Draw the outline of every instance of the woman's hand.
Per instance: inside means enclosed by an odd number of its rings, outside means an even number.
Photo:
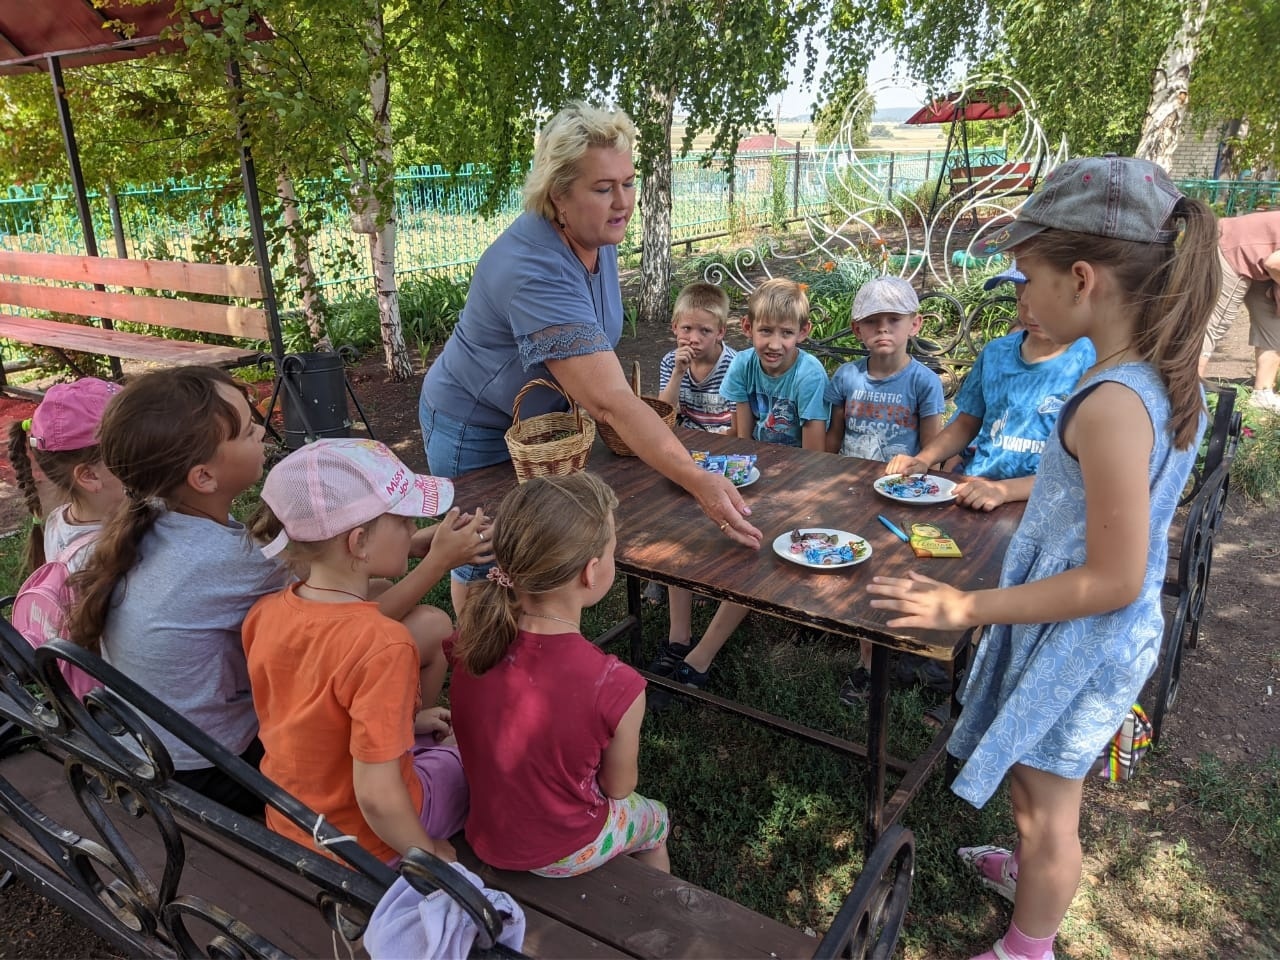
[[[928,463],[914,456],[898,454],[888,461],[885,468],[885,475],[909,476],[928,473],[929,467]]]
[[[430,555],[445,562],[446,568],[450,569],[466,564],[480,564],[493,562],[492,539],[492,520],[479,510],[473,515],[463,514],[455,507],[448,512],[435,527],[436,532],[430,539]]]
[[[886,622],[889,627],[909,627],[931,629],[962,629],[976,625],[971,595],[913,571],[908,578],[874,577],[866,592],[885,599],[872,599],[869,605],[874,608],[896,611],[906,615]]]
[[[417,713],[414,723],[414,733],[420,736],[431,735],[438,743],[452,736],[451,713],[449,709],[444,707],[434,707],[421,710]]]
[[[728,537],[738,543],[753,549],[758,549],[762,541],[762,533],[745,519],[751,512],[737,489],[725,476],[704,471],[698,483],[689,488],[703,511],[721,530]]]

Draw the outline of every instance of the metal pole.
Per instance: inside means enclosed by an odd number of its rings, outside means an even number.
[[[123,259],[128,257],[127,248],[117,194],[112,190],[106,194],[110,215],[113,235],[117,257]]]
[[[68,160],[72,185],[87,254],[94,257],[99,256],[93,224],[73,125],[65,95],[65,89],[60,57],[48,55],[47,60],[65,150]],[[119,357],[109,356],[109,363],[113,378],[119,379],[123,376]],[[112,320],[99,318],[103,328],[108,330],[115,329]],[[102,284],[94,284],[95,290],[106,290]]]
[[[272,279],[269,255],[257,184],[256,173],[249,145],[247,128],[239,109],[242,102],[242,86],[239,65],[235,59],[230,59],[227,66],[228,83],[232,88],[237,109],[236,130],[240,151],[240,171],[254,249],[262,282],[263,294],[262,299],[267,318],[273,354],[278,366],[285,354],[280,319]]]
[[[797,141],[795,152],[793,188],[793,217],[798,217],[798,208],[801,156],[801,146],[799,141]]]

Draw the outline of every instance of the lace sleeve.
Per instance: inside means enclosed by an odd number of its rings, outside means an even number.
[[[516,339],[522,365],[525,370],[546,360],[565,359],[613,349],[604,331],[595,323],[574,323],[570,322],[543,327],[528,334],[518,335]]]

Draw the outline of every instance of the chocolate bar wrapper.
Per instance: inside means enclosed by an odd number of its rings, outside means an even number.
[[[933,523],[912,523],[910,530],[910,545],[917,556],[924,558],[960,558],[962,553],[956,542],[941,527]]]

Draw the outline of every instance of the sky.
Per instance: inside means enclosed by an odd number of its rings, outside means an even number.
[[[807,115],[815,98],[817,82],[824,68],[827,52],[825,46],[819,43],[818,58],[814,81],[808,85],[803,84],[803,63],[794,64],[789,75],[789,87],[781,96],[781,116]],[[877,108],[902,107],[918,107],[923,104],[926,90],[922,85],[908,83],[900,78],[895,85],[881,92],[877,97]],[[877,55],[868,68],[868,79],[871,84],[884,80],[894,80],[894,56],[890,50]],[[777,99],[773,103],[773,109],[777,111],[778,103]]]

